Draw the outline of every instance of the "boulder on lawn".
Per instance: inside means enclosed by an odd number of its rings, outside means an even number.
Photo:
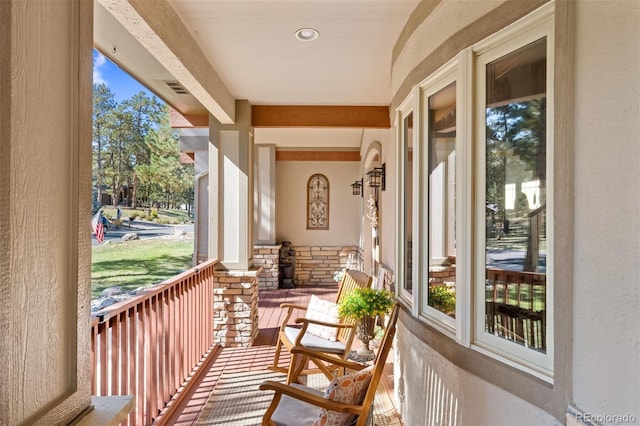
[[[118,286],[114,286],[105,289],[101,292],[100,297],[110,297],[123,294],[125,291],[122,287]]]
[[[123,241],[137,240],[139,239],[139,235],[136,233],[127,233],[123,235],[121,239]]]

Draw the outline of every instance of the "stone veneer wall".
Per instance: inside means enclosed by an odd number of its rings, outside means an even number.
[[[259,288],[263,289],[274,289],[278,288],[279,282],[279,252],[282,244],[276,245],[264,245],[254,246],[254,265],[262,268],[258,276],[259,284]]]
[[[429,273],[430,277],[429,282],[430,285],[438,285],[440,286],[447,285],[447,283],[455,283],[456,277],[456,268],[454,264],[449,266],[433,266],[429,268]]]
[[[247,347],[252,345],[258,333],[258,276],[262,268],[249,271],[218,271],[214,277],[214,289],[213,293],[214,307],[214,321],[213,326],[214,342],[226,347]]]
[[[333,246],[329,247],[311,246],[304,246],[300,247],[293,245],[296,252],[296,267],[294,280],[299,285],[334,284],[333,274],[349,266],[354,269],[362,270],[363,260],[362,250],[356,246]],[[254,265],[261,268],[258,277],[258,285],[260,289],[277,289],[279,284],[279,255],[281,244],[276,245],[254,245]]]
[[[297,285],[302,285],[335,284],[333,277],[334,273],[346,268],[350,260],[355,264],[350,266],[354,269],[359,269],[357,264],[359,259],[359,248],[356,246],[299,246],[293,243],[296,254],[295,280]]]

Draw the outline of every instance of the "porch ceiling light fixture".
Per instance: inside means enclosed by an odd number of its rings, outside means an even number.
[[[363,193],[362,189],[363,185],[363,179],[359,179],[361,180],[356,180],[352,185],[351,183],[352,191],[352,195],[359,195],[362,197],[363,197]]]
[[[312,28],[300,28],[295,32],[295,36],[298,40],[305,41],[311,41],[317,39],[319,35],[319,33],[316,29]]]
[[[386,171],[386,163],[383,163],[381,167],[376,167],[367,172],[367,177],[368,187],[376,188],[380,187],[384,192],[386,185],[386,181],[385,177]]]

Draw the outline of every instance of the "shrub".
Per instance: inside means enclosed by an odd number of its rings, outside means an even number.
[[[435,285],[429,287],[429,305],[451,316],[455,315],[456,301],[455,294],[445,286],[441,285]]]
[[[395,303],[395,299],[392,293],[385,290],[377,290],[369,288],[357,288],[346,294],[339,303],[338,310],[341,317],[352,319],[358,319],[369,316],[374,317],[378,315],[383,316],[389,313]]]

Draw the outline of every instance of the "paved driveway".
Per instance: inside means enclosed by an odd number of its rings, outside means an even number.
[[[191,234],[194,229],[194,224],[174,225],[159,224],[151,222],[141,221],[135,220],[130,226],[122,225],[118,228],[111,224],[109,227],[109,231],[105,233],[105,237],[102,244],[109,242],[120,242],[123,236],[128,233],[137,233],[140,239],[159,237],[173,234],[177,228]],[[99,245],[94,236],[92,234],[92,246]]]

